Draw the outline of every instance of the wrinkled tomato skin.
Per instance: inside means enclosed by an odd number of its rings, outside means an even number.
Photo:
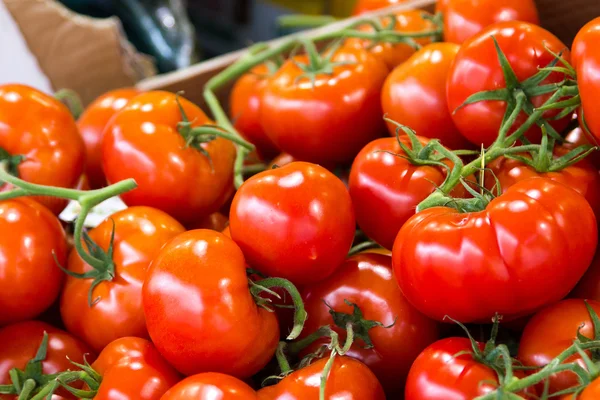
[[[314,164],[299,162],[295,162],[282,167],[265,171],[254,176],[246,181],[237,192],[233,201],[230,216],[230,229],[233,240],[240,246],[250,266],[269,276],[285,278],[300,286],[321,280],[332,274],[343,262],[352,244],[355,230],[355,221],[351,198],[343,182],[324,168]]]
[[[166,244],[154,259],[147,274],[143,287],[143,306],[150,337],[162,355],[178,370],[186,375],[190,375],[202,372],[220,372],[243,378],[251,376],[264,367],[274,354],[279,336],[279,329],[275,315],[257,306],[249,292],[244,257],[239,247],[228,237],[218,232],[209,230],[192,230],[179,235]]]
[[[180,376],[165,360],[150,341],[142,338],[132,337],[125,337],[116,340],[107,345],[92,365],[92,368],[102,376],[102,382],[94,400],[160,400],[165,392],[180,380]]]
[[[455,126],[449,111],[446,98],[446,80],[451,64],[459,49],[458,45],[450,43],[434,43],[424,47],[390,73],[387,78],[383,88],[381,97],[383,112],[391,119],[414,130],[420,136],[439,139],[442,144],[453,149],[462,149],[467,147],[471,144],[461,135]],[[388,123],[387,127],[392,136],[396,136],[396,125]]]
[[[570,294],[570,297],[582,299],[589,299],[597,301],[600,301],[600,252],[597,252],[591,264],[577,285]]]
[[[493,24],[463,43],[450,69],[447,82],[447,99],[449,110],[456,126],[464,137],[476,145],[490,146],[496,138],[506,110],[506,103],[502,101],[483,101],[470,104],[458,109],[469,96],[482,91],[499,89],[505,87],[505,81],[492,38],[493,36],[508,59],[518,79],[522,81],[536,74],[539,67],[546,67],[554,58],[545,47],[556,53],[562,52],[563,59],[570,61],[570,54],[565,45],[551,33],[533,24],[512,21]],[[560,133],[568,124],[572,116],[568,115],[563,118],[549,122]],[[541,129],[535,125],[526,132],[527,139],[534,142],[541,137]],[[561,82],[565,78],[563,73],[553,72],[542,84]],[[541,106],[552,94],[544,94],[531,99],[535,107]],[[525,113],[520,113],[512,130],[518,129],[528,117]],[[548,119],[556,115],[556,110],[544,112],[543,116]]]
[[[93,307],[88,306],[88,294],[92,283],[92,279],[82,279],[68,276],[61,297],[61,315],[67,329],[81,338],[98,352],[111,342],[121,337],[132,336],[148,338],[142,304],[142,286],[150,263],[159,250],[168,240],[185,231],[184,227],[166,213],[153,208],[140,206],[125,209],[114,214],[95,228],[89,231],[90,238],[99,246],[106,251],[109,246],[114,225],[113,259],[115,266],[115,277],[110,281],[104,281],[96,286],[92,294],[92,299],[99,299]],[[73,272],[81,274],[93,269],[81,259],[75,249],[69,254],[68,269]]]
[[[0,326],[35,318],[51,306],[58,296],[65,276],[56,264],[57,260],[63,266],[67,257],[67,244],[65,234],[59,221],[47,208],[33,200],[25,198],[0,201],[0,262]]]
[[[201,145],[209,155],[212,162],[198,150],[190,146],[186,146],[186,140],[177,130],[177,124],[183,120],[177,104],[175,94],[161,91],[152,91],[140,95],[130,100],[126,107],[116,114],[106,128],[102,145],[102,165],[108,182],[112,183],[133,177],[138,185],[137,189],[120,195],[128,206],[149,206],[166,212],[184,224],[193,222],[219,210],[233,191],[233,164],[235,156],[235,147],[230,141],[220,138]],[[199,108],[182,97],[178,98],[194,128],[211,122]]]
[[[10,384],[9,371],[13,368],[24,370],[28,362],[35,357],[43,339],[44,332],[48,332],[48,345],[46,358],[42,363],[42,374],[51,374],[75,369],[71,361],[83,364],[84,358],[91,363],[95,357],[85,344],[68,333],[45,323],[37,321],[26,321],[3,327],[0,331],[0,385]],[[0,400],[14,400],[16,396],[0,395]],[[67,397],[69,393],[63,393],[64,397],[70,399],[75,397]]]
[[[266,133],[281,150],[290,154],[299,160],[328,165],[349,163],[365,144],[378,137],[385,131],[380,101],[381,90],[388,72],[386,65],[366,50],[345,47],[336,51],[332,58],[335,63],[343,62],[347,64],[334,67],[332,74],[317,74],[313,83],[309,77],[301,77],[304,73],[295,63],[308,64],[307,56],[303,55],[296,56],[293,60],[289,60],[273,75],[264,91],[261,106],[261,124]]]
[[[395,275],[406,298],[419,310],[432,319],[443,320],[446,315],[463,323],[489,321],[497,312],[508,320],[531,313],[566,296],[589,267],[597,245],[597,226],[593,211],[584,197],[569,187],[551,180],[537,177],[518,182],[501,195],[492,200],[483,211],[463,213],[449,207],[435,207],[424,210],[407,221],[398,234],[393,249],[393,266]]]
[[[70,188],[75,187],[84,169],[85,155],[85,148],[75,122],[66,106],[53,97],[27,86],[10,84],[0,86],[0,147],[13,156],[22,155],[26,159],[18,165],[18,176],[26,181],[38,184]],[[38,197],[37,199],[55,214],[59,214],[67,204],[66,200],[49,197]],[[9,190],[11,186],[2,184],[0,191]]]
[[[388,7],[405,2],[407,0],[360,0],[356,2],[352,15],[360,15],[369,12]]]
[[[258,396],[252,388],[242,381],[234,377],[225,374],[208,372],[191,376],[180,382],[169,390],[160,400],[211,400],[215,399],[224,400],[258,400]]]
[[[573,344],[574,340],[578,337],[578,330],[584,337],[594,338],[594,327],[589,313],[583,299],[566,299],[542,309],[531,318],[522,334],[517,357],[525,366],[536,367],[542,367]],[[550,376],[549,394],[576,386],[580,383],[576,374],[566,371]],[[574,362],[585,368],[585,364],[580,355],[576,354],[564,361],[569,363]],[[592,300],[586,300],[596,313],[600,314],[600,302]]]
[[[344,263],[332,276],[318,283],[304,287],[301,292],[309,319],[306,321],[302,336],[306,336],[323,325],[331,325],[344,338],[344,331],[336,327],[329,311],[329,305],[335,311],[352,314],[353,308],[344,303],[345,299],[359,306],[365,320],[381,322],[385,327],[374,327],[368,331],[375,348],[366,349],[363,341],[356,338],[350,351],[345,355],[359,360],[371,369],[381,383],[389,398],[397,398],[402,395],[404,382],[413,361],[423,349],[439,338],[439,326],[412,307],[403,296],[392,274],[391,257],[379,254],[359,254],[347,259]]]
[[[534,0],[448,0],[444,8],[444,41],[461,44],[481,31],[488,26],[494,23],[508,21],[521,21],[539,25],[539,18],[536,6]]]
[[[429,166],[415,166],[407,160],[394,154],[405,155],[396,138],[377,138],[362,149],[355,159],[350,172],[349,189],[355,211],[357,223],[367,236],[388,249],[392,249],[396,237],[401,227],[415,212],[416,206],[442,184],[446,176],[446,171],[443,167]],[[452,194],[463,198],[467,193],[460,184]],[[399,140],[410,148],[410,139],[404,134]],[[425,138],[418,138],[424,146],[429,140]]]
[[[325,394],[325,400],[341,399],[348,400],[386,400],[383,389],[374,374],[362,363],[350,357],[339,356],[334,359],[333,364],[328,376]],[[259,390],[258,395],[260,400],[298,400],[319,399],[319,381],[328,358],[323,358],[316,361],[306,367],[292,373],[275,385]]]

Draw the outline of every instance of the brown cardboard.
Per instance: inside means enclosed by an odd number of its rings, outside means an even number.
[[[559,37],[566,45],[570,47],[575,36],[581,27],[594,18],[600,16],[600,0],[536,0],[542,26],[549,30]]]

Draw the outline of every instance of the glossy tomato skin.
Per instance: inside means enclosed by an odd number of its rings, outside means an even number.
[[[488,26],[494,23],[506,21],[521,21],[539,25],[540,21],[534,0],[449,0],[444,8],[444,41],[461,44],[481,31]]]
[[[102,376],[102,382],[94,400],[158,400],[162,398],[163,394],[181,379],[177,372],[163,358],[151,342],[143,338],[131,337],[124,337],[116,340],[107,345],[92,365],[92,368]]]
[[[351,199],[347,189],[340,180],[324,168],[314,164],[299,162],[295,162],[282,167],[265,171],[250,178],[240,187],[234,198],[230,215],[230,229],[233,240],[240,246],[250,266],[269,276],[285,278],[296,284],[301,285],[318,281],[330,275],[344,260],[352,244],[355,230],[355,222]]]
[[[600,252],[597,252],[591,264],[584,275],[580,280],[576,287],[574,288],[569,297],[599,301],[600,301]]]
[[[252,388],[242,381],[234,377],[219,373],[208,372],[191,376],[180,382],[169,390],[160,400],[210,400],[214,399],[225,400],[258,400],[258,396]]]
[[[393,249],[393,264],[395,275],[405,296],[420,311],[432,318],[442,320],[447,315],[462,322],[489,321],[497,312],[507,320],[532,313],[544,306],[561,299],[574,287],[591,263],[597,244],[597,227],[593,211],[584,197],[569,187],[546,178],[531,178],[517,183],[500,196],[492,200],[482,212],[460,213],[455,209],[444,207],[429,208],[415,215],[400,230]]]
[[[258,307],[249,292],[244,257],[239,247],[228,237],[218,232],[209,230],[194,230],[180,234],[165,245],[154,259],[146,277],[143,288],[143,304],[148,330],[153,341],[160,352],[175,368],[186,375],[204,372],[221,372],[240,378],[249,377],[265,366],[275,352],[279,336],[278,324],[274,314]]]
[[[447,99],[449,110],[456,126],[464,137],[477,145],[490,146],[496,138],[506,109],[506,103],[502,101],[486,101],[474,103],[458,109],[469,96],[482,91],[499,89],[505,86],[504,76],[498,60],[492,36],[497,40],[500,47],[508,59],[519,81],[525,80],[538,72],[538,67],[546,67],[554,58],[545,47],[556,53],[562,52],[562,56],[569,62],[570,54],[565,45],[551,33],[536,25],[524,22],[511,21],[493,24],[466,41],[461,47],[450,69],[447,82]],[[551,124],[559,133],[569,124],[570,115],[559,120],[551,121]],[[539,140],[541,133],[540,128],[535,125],[526,132],[526,136],[533,141]],[[542,84],[560,82],[565,78],[563,73],[552,73]],[[547,94],[532,98],[533,105],[537,107],[543,104],[552,94]],[[526,119],[526,114],[520,113],[513,128],[517,129]],[[542,115],[548,119],[557,113],[549,111]]]
[[[260,110],[262,93],[267,85],[269,77],[272,73],[266,64],[261,64],[239,78],[234,85],[231,91],[230,98],[230,112],[229,114],[234,122],[234,127],[249,141],[255,145],[260,156],[264,159],[270,159],[277,155],[279,151],[273,142],[266,134],[260,123]]]
[[[390,73],[387,78],[384,85],[381,98],[383,111],[389,118],[414,130],[420,136],[439,139],[442,144],[453,149],[459,149],[468,147],[469,143],[459,132],[455,126],[449,111],[446,98],[446,79],[452,63],[459,49],[458,45],[450,43],[434,43],[424,47]],[[392,136],[396,137],[396,125],[388,123],[388,130]]]
[[[201,145],[209,154],[213,164],[199,150],[187,145],[184,138],[177,130],[177,124],[183,120],[176,102],[176,95],[168,92],[152,91],[140,95],[131,100],[125,108],[115,115],[106,128],[102,145],[102,165],[108,182],[112,183],[129,178],[135,178],[138,188],[120,196],[128,206],[140,205],[154,207],[166,212],[183,223],[190,223],[218,210],[223,203],[227,200],[233,189],[233,164],[235,156],[235,147],[231,142],[220,138]],[[185,99],[179,99],[189,119],[194,127],[211,122],[199,108]]]
[[[37,321],[24,321],[0,329],[0,385],[10,384],[9,371],[13,368],[24,370],[28,362],[35,357],[43,339],[44,332],[48,332],[48,345],[46,358],[42,363],[43,374],[52,374],[74,369],[73,365],[69,360],[83,364],[84,358],[91,363],[95,357],[86,345],[68,333],[45,323]],[[16,399],[16,396],[0,395],[1,400]]]
[[[93,292],[93,299],[100,298],[91,308],[88,304],[88,294],[93,280],[68,276],[61,297],[61,315],[67,329],[81,338],[98,352],[115,339],[128,336],[148,337],[142,305],[142,286],[150,263],[163,245],[172,238],[185,231],[184,227],[163,211],[148,207],[139,206],[125,209],[114,214],[95,228],[89,231],[89,235],[95,243],[106,251],[110,243],[113,227],[115,231],[113,247],[113,261],[115,265],[115,277],[110,281],[105,281],[96,286]],[[71,250],[68,262],[68,269],[75,273],[84,273],[93,269],[81,259],[75,250]]]
[[[260,117],[262,126],[267,134],[280,149],[303,161],[308,161],[327,165],[349,163],[365,144],[381,135],[384,130],[381,107],[379,99],[388,70],[384,63],[365,50],[345,47],[336,51],[332,58],[333,62],[346,62],[350,64],[335,66],[331,75],[319,74],[315,77],[314,83],[307,77],[300,78],[303,72],[295,63],[309,63],[305,55],[297,56],[292,60],[288,60],[271,78],[263,94]]]
[[[188,226],[188,230],[197,229],[209,229],[217,231],[223,231],[228,225],[228,218],[220,212],[215,212],[202,219],[199,220]]]
[[[578,118],[580,122],[580,126],[576,128],[569,132],[565,138],[564,146],[570,149],[573,149],[579,146],[583,145],[587,145],[598,146],[598,141],[589,131],[585,130],[585,128],[581,122],[581,118],[579,113]],[[600,170],[600,151],[596,150],[587,156],[586,159],[590,161],[596,168],[596,169]]]
[[[383,389],[374,374],[362,363],[350,357],[339,356],[334,359],[333,365],[328,375],[325,397],[326,400],[342,399],[347,400],[386,400]],[[319,388],[321,375],[328,359],[324,358],[316,361],[306,367],[294,372],[275,385],[259,390],[258,395],[260,400],[306,400],[319,399]]]
[[[59,221],[47,208],[33,200],[25,198],[0,201],[0,239],[0,306],[0,326],[37,317],[53,303],[58,296],[63,282],[63,273],[57,266],[53,256],[53,252],[58,262],[64,265],[67,254],[67,244],[65,234]]]
[[[407,1],[405,0],[358,0],[355,5],[352,15],[358,15],[388,7]]]
[[[416,206],[442,184],[446,176],[446,171],[443,167],[429,166],[417,166],[404,159],[393,154],[405,155],[396,138],[377,138],[362,149],[355,159],[350,172],[349,189],[356,216],[357,223],[367,236],[388,249],[392,249],[396,237],[401,227],[415,212]],[[466,192],[463,186],[459,185],[453,194],[459,197],[465,197]],[[410,148],[411,144],[407,136],[403,135],[399,140]],[[424,145],[428,143],[428,139],[419,137],[419,141]]]
[[[75,187],[83,171],[85,159],[85,151],[83,141],[78,131],[77,126],[67,107],[55,98],[28,86],[9,84],[0,86],[0,147],[12,155],[22,155],[26,159],[18,165],[18,176],[25,181],[39,184],[70,188]],[[66,205],[66,200],[48,197],[37,198],[55,214],[60,213]],[[0,191],[9,189],[9,185],[2,185]]]
[[[600,398],[600,379],[595,378],[588,386],[586,386],[584,390],[575,397],[571,394],[563,395],[559,400],[595,400]]]
[[[77,126],[85,144],[86,156],[86,162],[85,173],[89,180],[91,186],[95,189],[106,185],[106,180],[102,167],[102,150],[101,148],[104,129],[112,117],[120,110],[125,107],[130,99],[140,94],[140,91],[134,88],[122,88],[109,91],[97,98],[86,108],[77,121]]]
[[[348,258],[336,272],[328,278],[315,284],[306,286],[301,291],[306,310],[309,316],[303,331],[303,337],[325,325],[331,325],[345,338],[344,331],[335,327],[328,305],[336,311],[352,314],[353,308],[345,303],[345,299],[359,306],[365,320],[377,321],[390,328],[374,327],[368,331],[375,348],[366,349],[363,340],[356,339],[352,348],[346,355],[359,360],[371,369],[382,385],[389,398],[396,398],[402,395],[404,382],[413,361],[423,349],[438,339],[439,331],[438,324],[424,316],[408,303],[402,294],[392,274],[391,256],[365,253]]]

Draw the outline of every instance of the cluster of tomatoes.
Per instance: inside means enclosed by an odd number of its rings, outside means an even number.
[[[420,10],[400,11],[382,18],[365,18],[321,38],[334,39],[321,52],[312,40],[292,38],[278,48],[259,46],[207,83],[204,96],[215,121],[179,93],[119,89],[99,97],[76,119],[59,100],[24,85],[0,85],[0,289],[0,399],[304,400],[596,399],[600,394],[600,258],[596,255],[600,206],[600,162],[593,146],[600,137],[600,56],[594,47],[600,36],[600,17],[583,27],[570,50],[556,36],[540,27],[533,0],[440,0],[436,16]],[[84,228],[86,216],[94,206],[117,194],[128,205],[91,229]],[[72,225],[57,218],[69,200],[79,203],[80,217]],[[213,91],[234,79],[226,114]],[[356,14],[395,2],[359,1]]]

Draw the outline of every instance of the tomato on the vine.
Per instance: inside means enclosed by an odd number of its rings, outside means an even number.
[[[242,381],[234,377],[219,373],[207,372],[188,377],[177,384],[164,394],[161,400],[211,400],[215,399],[222,400],[257,400],[259,399],[256,393],[252,388]]]

